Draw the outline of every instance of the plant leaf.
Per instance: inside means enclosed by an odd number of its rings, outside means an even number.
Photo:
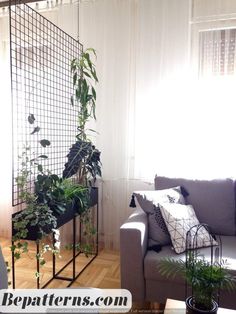
[[[77,80],[77,73],[75,72],[73,76],[73,84],[75,87]]]
[[[72,94],[71,99],[71,104],[73,108],[74,105],[74,98]]]
[[[48,156],[44,155],[40,155],[41,156],[37,156],[39,157],[37,158],[48,159]]]
[[[38,166],[38,170],[39,172],[43,172],[43,168],[42,165],[39,164]]]
[[[88,72],[84,71],[83,70],[83,74],[88,77],[91,78],[91,76]]]
[[[93,52],[93,53],[97,59],[97,57],[96,50],[93,48],[87,48],[86,51],[90,51]]]
[[[32,135],[40,131],[40,127],[36,126],[38,127],[33,128],[35,129],[30,133]]]
[[[96,100],[96,92],[93,86],[92,89],[92,94],[95,100]]]
[[[45,139],[41,140],[39,142],[43,147],[50,146],[51,143],[49,143],[51,142]]]
[[[28,122],[31,124],[33,124],[35,120],[35,118],[33,114],[30,114],[28,117]]]

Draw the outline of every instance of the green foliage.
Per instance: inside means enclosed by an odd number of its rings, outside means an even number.
[[[91,118],[96,120],[95,107],[96,109],[96,92],[93,84],[98,82],[95,66],[91,60],[90,52],[96,57],[96,53],[94,49],[90,48],[83,52],[80,59],[76,58],[72,60],[71,65],[71,69],[73,80],[73,84],[75,92],[71,99],[71,103],[73,107],[75,100],[78,105],[78,133],[77,137],[85,141],[87,140],[86,128],[86,124]]]
[[[80,215],[82,231],[82,237],[81,242],[75,244],[75,250],[79,252],[84,253],[87,258],[90,254],[94,254],[95,249],[96,249],[95,245],[96,245],[95,241],[95,237],[97,233],[97,232],[94,226],[92,216],[92,212],[90,208],[89,209],[85,211]],[[73,244],[68,244],[64,247],[69,250],[73,249]]]
[[[85,186],[80,185],[75,183],[70,180],[66,179],[65,179],[63,180],[62,181],[62,188],[63,188],[66,201],[69,207],[71,207],[79,214],[81,214],[87,210],[90,206],[90,190]]]
[[[57,215],[64,213],[67,208],[67,205],[65,197],[63,187],[62,189],[61,183],[62,179],[60,179],[57,175],[51,174],[46,174],[42,171],[40,172],[42,173],[37,176],[37,180],[35,183],[35,193],[37,197],[38,202],[44,204],[45,204],[52,210],[54,214],[59,214]]]
[[[96,176],[101,176],[101,171],[100,152],[92,143],[88,138],[88,134],[95,131],[90,129],[86,129],[86,125],[89,120],[92,119],[96,120],[96,91],[94,86],[98,81],[95,66],[91,60],[91,53],[96,57],[96,53],[94,49],[90,48],[83,52],[80,59],[73,59],[71,63],[71,68],[74,90],[74,94],[71,98],[71,104],[73,107],[76,102],[78,109],[78,134],[76,135],[77,141],[71,147],[68,156],[68,161],[65,165],[65,168],[63,172],[63,177],[68,178],[74,175],[77,175],[79,183],[87,186],[92,184],[96,180]]]
[[[45,139],[41,140],[40,139],[40,144],[44,147],[50,146],[51,143],[49,143],[51,142]]]
[[[85,220],[84,236],[88,238],[96,234],[96,230],[91,226],[91,219],[86,218],[87,210],[90,206],[90,195],[88,187],[93,179],[94,182],[97,175],[101,176],[101,170],[100,153],[88,138],[88,132],[95,130],[86,129],[87,122],[91,119],[96,119],[95,107],[96,97],[96,91],[94,86],[98,81],[95,66],[91,59],[91,53],[96,57],[95,49],[87,49],[82,55],[80,59],[74,59],[71,63],[71,69],[73,80],[74,94],[71,98],[71,105],[77,104],[78,110],[78,133],[76,136],[76,143],[72,146],[68,155],[68,162],[66,163],[62,179],[43,168],[42,161],[48,159],[48,156],[43,154],[36,157],[30,151],[30,147],[26,145],[22,154],[19,158],[21,159],[21,169],[16,181],[18,187],[20,199],[25,203],[25,208],[14,217],[13,222],[15,233],[13,238],[14,244],[11,248],[16,259],[20,259],[21,253],[28,252],[28,242],[23,239],[26,239],[30,228],[37,227],[38,232],[37,241],[44,239],[50,231],[56,228],[57,221],[56,216],[63,214],[70,206]],[[59,252],[59,239],[55,244],[49,245],[45,243],[39,253],[36,256],[41,266],[45,264],[44,254],[50,251],[56,254]],[[32,127],[30,135],[39,134],[40,128],[36,123],[35,114],[29,113],[27,120]],[[38,172],[33,191],[29,191],[28,184],[33,174]],[[42,139],[37,142],[44,148],[51,145],[50,141],[46,139]],[[90,244],[86,241],[83,248],[83,252],[87,255],[91,252]],[[79,184],[74,183],[67,179],[76,174]],[[37,272],[35,276],[41,276]]]
[[[101,170],[100,153],[91,142],[87,142],[79,139],[75,144],[73,144],[68,155],[68,161],[65,166],[63,173],[63,178],[68,178],[76,174],[78,175],[80,182],[88,186],[90,181],[95,181],[97,176],[101,176]]]
[[[51,230],[57,226],[57,222],[54,208],[50,207],[50,200],[53,201],[51,189],[54,182],[51,178],[55,178],[51,174],[45,175],[40,161],[49,158],[45,155],[41,155],[37,157],[29,158],[32,154],[29,146],[25,145],[24,149],[21,156],[19,156],[19,160],[21,160],[20,168],[20,172],[16,180],[21,201],[25,203],[25,208],[14,216],[13,221],[13,225],[15,233],[12,239],[14,243],[11,247],[11,249],[14,254],[15,259],[19,259],[22,253],[28,252],[28,242],[23,239],[27,238],[30,228],[37,227],[37,241],[43,239]],[[35,167],[37,169],[44,180],[37,182],[36,187],[34,191],[29,190],[28,183]],[[35,118],[33,114],[29,114],[28,119],[29,124],[33,125],[35,121]],[[45,262],[42,254],[47,251],[43,248],[40,254],[40,263],[42,266]],[[43,147],[49,146],[50,142],[47,140],[41,140],[40,143]],[[36,126],[31,133],[31,135],[40,132],[40,127]],[[53,244],[52,244],[51,251],[56,252]],[[45,193],[44,198],[42,195],[44,191]]]
[[[189,252],[188,259],[188,263],[180,259],[167,258],[160,261],[159,269],[160,273],[168,278],[173,278],[178,275],[182,276],[193,289],[193,295],[196,308],[206,310],[210,310],[212,305],[212,301],[216,296],[219,290],[220,289],[233,290],[236,286],[236,278],[229,273],[227,269],[227,264],[224,260],[220,264],[216,262],[212,264],[204,258],[201,258],[197,255],[195,255],[191,252]]]

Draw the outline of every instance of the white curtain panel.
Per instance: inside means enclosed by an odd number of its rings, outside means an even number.
[[[206,0],[202,1],[176,0],[89,0],[80,2],[80,38],[86,47],[94,47],[98,53],[97,68],[99,77],[97,110],[98,116],[97,129],[99,133],[97,144],[102,151],[103,173],[103,195],[102,199],[104,243],[106,247],[119,248],[119,227],[131,211],[128,206],[132,191],[140,189],[153,189],[152,182],[155,174],[185,177],[206,178],[234,176],[236,155],[234,141],[234,115],[233,76],[223,76],[206,80],[193,70],[199,67],[199,32],[195,32],[195,24],[205,29],[212,29],[209,20],[215,21],[214,28],[222,26],[222,13],[225,20],[231,20],[235,9],[235,1],[227,1],[227,11],[223,1]],[[198,59],[192,58],[194,47]],[[196,47],[192,44],[193,40],[198,43]]]
[[[103,194],[102,198],[104,243],[107,248],[119,248],[119,227],[133,210],[128,207],[133,190],[153,189],[153,179],[156,173],[162,173],[171,166],[179,161],[179,149],[182,145],[182,140],[176,129],[182,124],[177,117],[184,104],[176,99],[182,92],[184,88],[180,83],[179,72],[183,77],[188,57],[188,33],[189,1],[167,0],[163,1],[149,0],[99,0],[80,2],[80,38],[86,47],[93,47],[98,51],[97,70],[100,80],[98,87],[97,118],[97,129],[99,133],[97,144],[102,153],[103,173]]]

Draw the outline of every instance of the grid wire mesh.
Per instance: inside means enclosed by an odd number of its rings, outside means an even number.
[[[10,11],[11,68],[12,86],[12,101],[13,141],[13,172],[12,203],[14,207],[22,202],[19,196],[19,190],[16,183],[16,179],[21,172],[22,161],[19,157],[24,152],[26,145],[30,148],[27,154],[30,160],[40,155],[47,155],[48,159],[42,160],[41,164],[52,173],[61,176],[69,149],[71,144],[75,142],[75,136],[77,132],[77,105],[71,106],[71,96],[74,91],[70,66],[72,59],[80,57],[83,47],[79,42],[67,34],[40,14],[27,5],[15,3],[11,2]],[[37,168],[32,166],[28,169],[31,173],[28,179],[27,185],[27,189],[31,191],[34,189],[34,182],[37,176]],[[45,148],[40,145],[39,140],[46,139],[50,141],[51,145]],[[34,124],[28,123],[28,115],[34,115],[35,119]],[[40,131],[32,134],[36,127],[40,127]]]

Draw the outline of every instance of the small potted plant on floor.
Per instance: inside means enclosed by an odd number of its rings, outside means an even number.
[[[236,279],[227,271],[227,263],[224,261],[212,263],[193,251],[187,251],[186,261],[179,259],[168,258],[161,260],[159,270],[161,274],[172,278],[178,275],[182,276],[186,281],[188,285],[192,287],[192,295],[186,298],[186,311],[188,314],[201,313],[216,313],[218,308],[217,300],[219,291],[222,289],[233,290],[235,287]]]

